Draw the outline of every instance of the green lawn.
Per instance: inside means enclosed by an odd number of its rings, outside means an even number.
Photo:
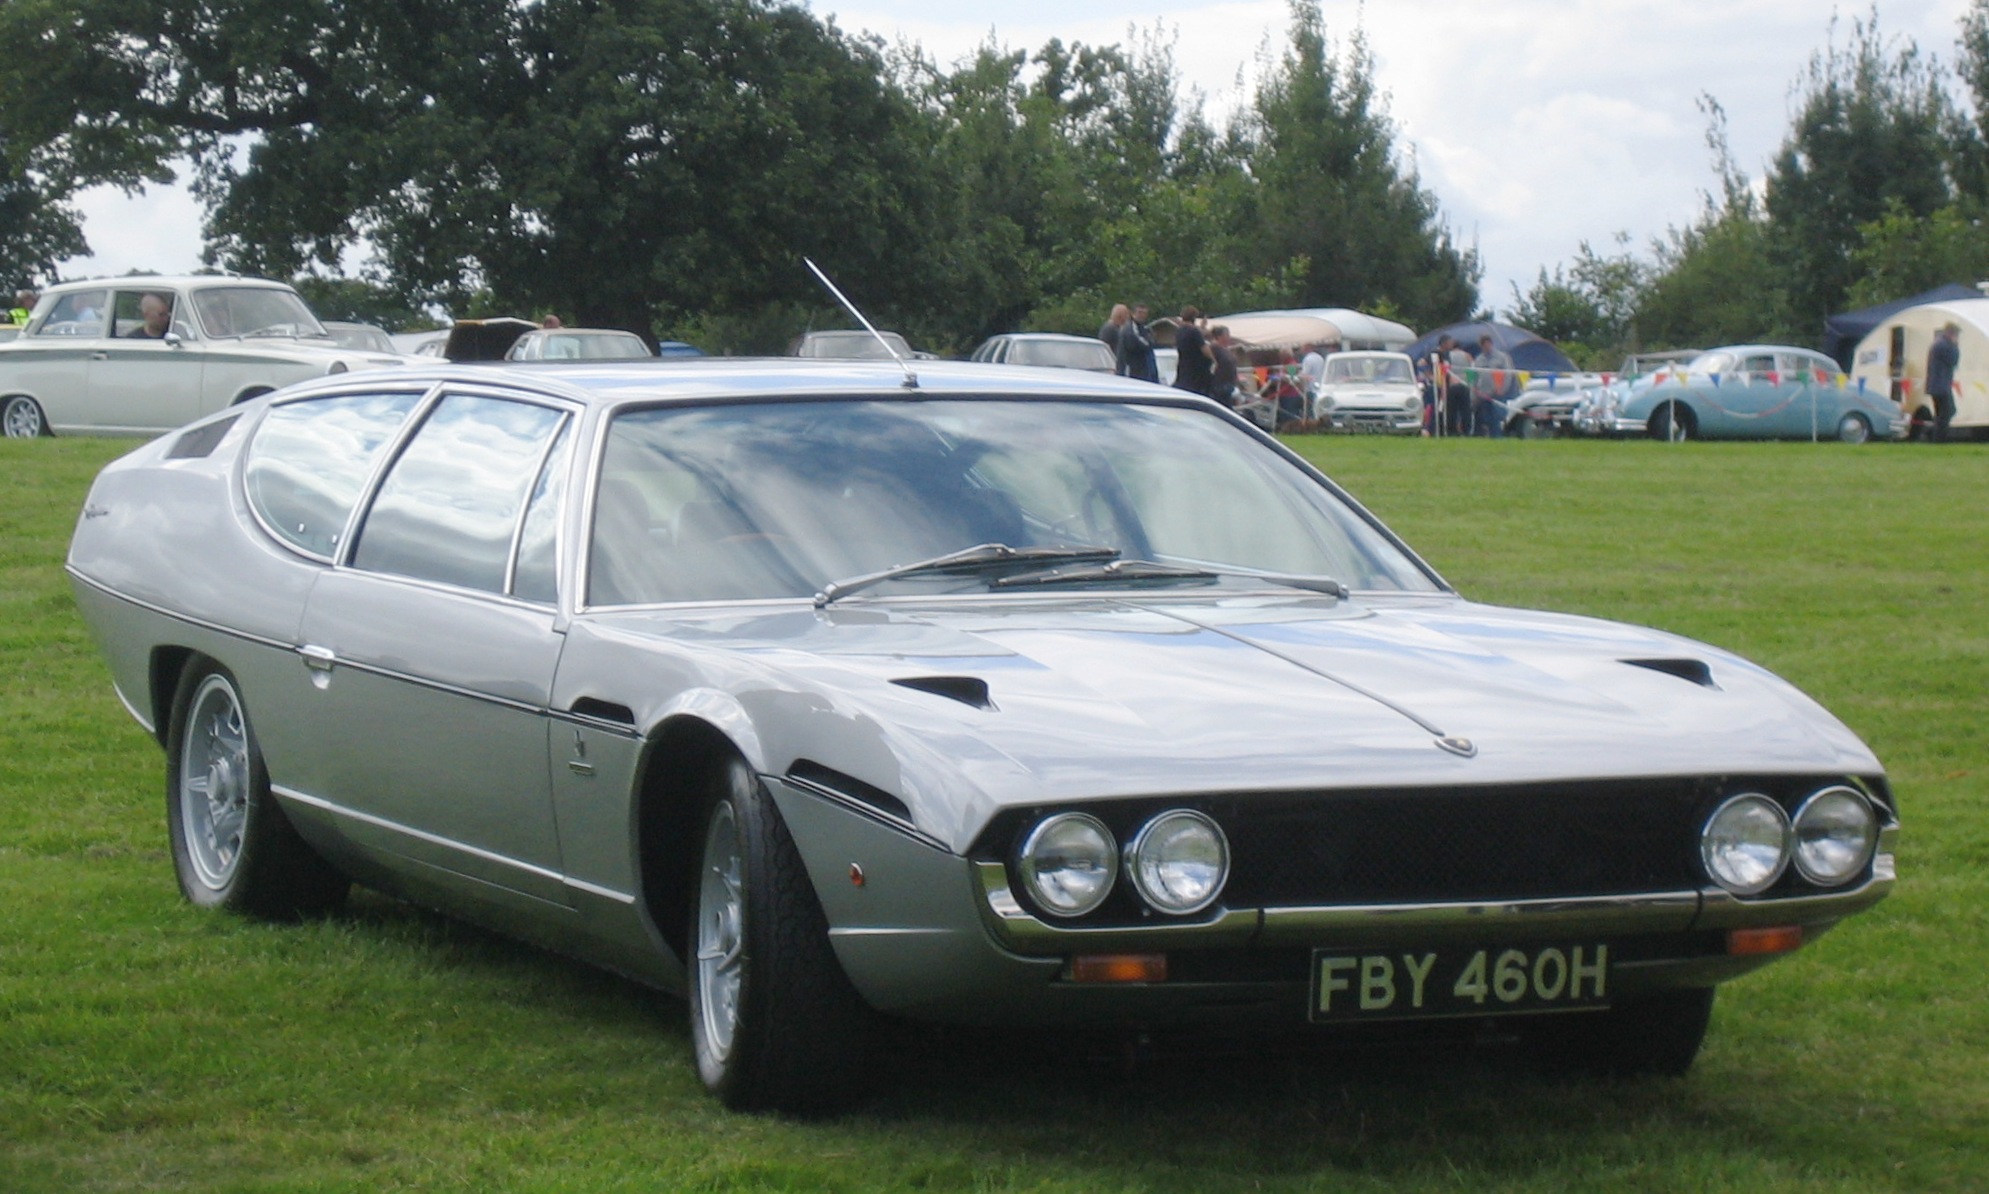
[[[1103,1050],[1062,1055],[972,1036],[931,1041],[891,1095],[840,1121],[812,1123],[724,1114],[698,1088],[676,1003],[583,967],[363,893],[340,919],[286,928],[197,913],[179,901],[165,848],[160,751],[123,713],[74,611],[59,561],[90,475],[123,446],[85,439],[0,444],[0,1190],[977,1190],[1968,1191],[1989,1188],[1989,631],[1989,450],[1979,447],[1468,442],[1329,437],[1291,441],[1385,518],[1467,595],[1653,624],[1735,649],[1791,678],[1851,724],[1888,764],[1904,807],[1902,885],[1890,901],[1783,962],[1724,989],[1701,1063],[1687,1079],[1618,1084],[1551,1080],[1494,1058],[1375,1054],[1168,1061],[1125,1075]]]

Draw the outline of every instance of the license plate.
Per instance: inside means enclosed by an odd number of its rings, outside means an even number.
[[[1585,943],[1505,948],[1448,948],[1436,950],[1357,951],[1322,948],[1313,951],[1310,1015],[1314,1021],[1367,1020],[1472,1016],[1598,1007],[1609,1002],[1609,945]]]

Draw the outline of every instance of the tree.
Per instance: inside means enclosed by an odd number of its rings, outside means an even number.
[[[1896,42],[1882,37],[1875,9],[1867,18],[1853,20],[1848,45],[1837,46],[1834,20],[1829,44],[1812,57],[1799,85],[1803,92],[1791,130],[1766,176],[1765,211],[1771,226],[1769,263],[1785,285],[1790,315],[1798,327],[1813,328],[1843,303],[1858,274],[1851,253],[1859,245],[1860,227],[1880,219],[1893,204],[1916,218],[1928,216],[1953,198],[1951,162],[1959,123],[1939,63],[1923,57],[1912,41]]]
[[[1651,266],[1627,252],[1608,257],[1599,254],[1584,240],[1571,267],[1556,266],[1551,279],[1544,266],[1534,287],[1523,296],[1515,289],[1515,303],[1509,314],[1510,321],[1554,341],[1574,356],[1606,360],[1618,350],[1633,350],[1641,346],[1634,319],[1650,282]],[[1628,234],[1618,234],[1618,246],[1628,244]]]
[[[1259,84],[1249,115],[1250,170],[1258,185],[1259,222],[1252,230],[1250,258],[1264,273],[1301,258],[1308,262],[1292,300],[1299,305],[1370,306],[1385,299],[1426,326],[1462,318],[1476,304],[1479,268],[1473,253],[1458,250],[1441,224],[1436,200],[1398,160],[1393,127],[1373,80],[1374,60],[1358,27],[1341,54],[1331,45],[1317,0],[1292,0],[1290,27],[1284,53]]]

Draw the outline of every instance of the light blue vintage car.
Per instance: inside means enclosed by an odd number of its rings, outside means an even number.
[[[1909,424],[1896,405],[1884,396],[1859,389],[1831,359],[1815,351],[1776,345],[1741,345],[1710,349],[1678,368],[1627,381],[1619,381],[1599,392],[1578,415],[1578,426],[1593,434],[1641,435],[1674,440],[1701,438],[1756,439],[1833,439],[1859,444],[1875,438],[1904,438]]]

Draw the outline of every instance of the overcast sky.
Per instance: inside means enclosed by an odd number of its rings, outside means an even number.
[[[1828,38],[1832,8],[1823,0],[1396,0],[1363,6],[1355,0],[1324,0],[1328,30],[1337,39],[1364,25],[1401,139],[1460,240],[1479,246],[1486,267],[1481,303],[1505,310],[1541,269],[1569,260],[1584,239],[1606,252],[1622,232],[1638,247],[1693,218],[1713,179],[1697,97],[1710,92],[1728,112],[1731,145],[1741,166],[1757,178],[1789,127],[1791,85]],[[1053,37],[1092,44],[1126,43],[1134,26],[1170,36],[1186,84],[1201,91],[1212,116],[1235,107],[1269,39],[1281,37],[1288,22],[1285,0],[1236,0],[1228,3],[1006,0],[998,7],[941,0],[813,0],[811,7],[845,29],[918,42],[942,64],[964,57],[989,38],[1011,49],[1036,49]],[[66,263],[65,276],[193,269],[199,258],[199,210],[177,187],[129,199],[108,188],[86,193],[79,201],[95,256]],[[1949,63],[1968,0],[1885,0],[1877,6],[1881,28]],[[1846,40],[1849,20],[1868,6],[1838,9]]]

